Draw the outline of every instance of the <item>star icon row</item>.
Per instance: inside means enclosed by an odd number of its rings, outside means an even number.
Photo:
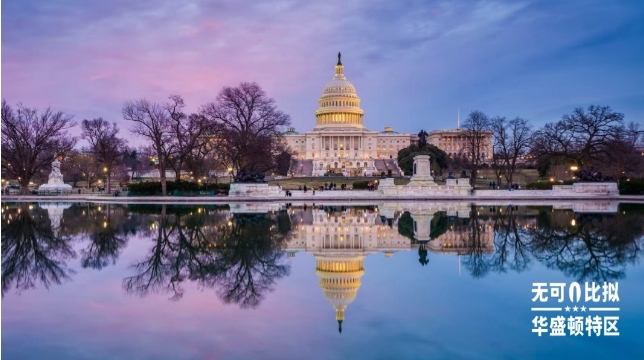
[[[586,307],[585,306],[579,307],[575,306],[572,308],[573,312],[578,312],[579,309],[581,312],[585,312],[586,311]],[[570,312],[571,308],[572,307],[566,306],[565,309],[566,312]]]

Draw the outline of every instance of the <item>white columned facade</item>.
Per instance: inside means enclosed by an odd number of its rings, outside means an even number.
[[[378,175],[383,171],[383,166],[387,169],[399,170],[395,161],[398,151],[409,146],[413,137],[408,134],[398,134],[388,127],[381,133],[364,128],[364,110],[360,107],[361,101],[353,84],[347,80],[344,74],[344,68],[339,55],[333,79],[325,86],[322,95],[318,101],[319,106],[315,113],[316,121],[313,130],[300,134],[291,129],[283,134],[287,147],[292,151],[297,153],[295,157],[305,169],[309,165],[313,176],[340,174],[347,176]],[[381,160],[377,165],[375,159],[389,159],[388,163]],[[302,142],[304,151],[300,151]]]

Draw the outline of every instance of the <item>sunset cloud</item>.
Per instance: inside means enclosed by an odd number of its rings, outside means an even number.
[[[463,115],[476,108],[492,115],[524,116],[538,124],[554,120],[578,106],[602,103],[626,114],[626,120],[639,121],[644,117],[644,48],[644,5],[637,2],[570,1],[566,2],[481,0],[477,1],[341,1],[313,2],[282,1],[260,2],[165,1],[143,2],[120,0],[107,2],[23,0],[2,4],[2,96],[11,103],[21,101],[31,107],[51,106],[75,114],[77,118],[102,117],[122,122],[120,112],[124,101],[141,98],[159,101],[172,94],[182,94],[192,112],[215,97],[222,87],[256,80],[292,118],[299,131],[312,128],[317,100],[325,83],[332,78],[336,53],[342,50],[347,78],[353,82],[363,100],[366,126],[376,130],[393,123],[399,131],[453,127],[458,107]]]

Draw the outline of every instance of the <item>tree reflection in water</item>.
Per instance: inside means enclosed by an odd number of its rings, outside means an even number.
[[[65,210],[58,231],[53,231],[48,212],[36,205],[26,204],[11,205],[3,204],[2,221],[2,296],[13,287],[19,292],[41,283],[46,287],[67,280],[73,272],[67,263],[77,255],[71,244],[78,244],[82,267],[100,269],[116,262],[131,236],[135,234],[152,241],[152,247],[144,259],[131,265],[133,275],[123,279],[123,287],[129,293],[144,296],[152,292],[170,293],[172,299],[180,299],[184,292],[182,286],[186,280],[205,288],[212,288],[225,303],[237,303],[244,308],[258,306],[266,294],[274,289],[277,280],[289,274],[290,268],[285,259],[286,240],[291,232],[291,221],[285,211],[256,214],[235,214],[213,207],[204,207],[77,204]],[[642,206],[621,205],[617,214],[580,214],[546,207],[508,206],[472,207],[468,218],[457,218],[438,211],[431,220],[431,242],[420,245],[418,250],[419,262],[424,266],[429,264],[428,251],[456,253],[462,256],[462,264],[475,277],[483,277],[490,273],[521,272],[529,269],[532,263],[541,263],[579,281],[607,281],[624,278],[627,265],[637,262],[640,255],[644,233]],[[413,219],[405,211],[397,221],[399,234],[413,238]],[[449,248],[433,248],[432,244],[442,243],[445,238],[454,239]]]
[[[217,293],[225,303],[237,303],[243,308],[256,307],[268,291],[272,291],[276,280],[289,274],[290,266],[284,262],[283,246],[288,232],[288,227],[284,227],[282,213],[272,214],[236,214],[231,216],[223,212],[199,212],[194,215],[194,209],[174,208],[170,210],[164,205],[149,232],[149,236],[154,236],[154,245],[148,258],[132,265],[136,275],[126,278],[123,283],[127,292],[143,296],[153,292],[166,292],[172,294],[172,299],[180,299],[183,295],[182,281],[188,280],[196,282],[204,288],[216,288]]]
[[[576,214],[569,212],[550,213],[550,221],[537,226],[529,231],[531,242],[530,246],[533,256],[549,268],[560,270],[566,275],[582,281],[616,280],[624,277],[626,265],[635,263],[640,254],[644,220],[644,216],[632,214]]]
[[[39,281],[47,288],[52,284],[60,284],[63,280],[67,280],[74,271],[67,267],[67,261],[75,257],[75,253],[70,245],[69,236],[60,234],[56,235],[52,229],[47,211],[34,205],[22,203],[11,207],[7,206],[3,207],[2,218],[3,224],[1,233],[2,245],[2,296],[14,286],[19,294],[22,290],[34,288]]]
[[[622,205],[618,214],[576,214],[571,211],[555,211],[549,208],[523,208],[532,214],[518,214],[516,207],[472,208],[468,234],[468,250],[463,263],[474,277],[481,277],[491,272],[503,273],[509,270],[520,272],[527,269],[532,259],[544,264],[548,268],[558,270],[577,281],[609,281],[624,278],[626,266],[635,263],[640,255],[644,230],[644,215],[626,211]],[[492,254],[487,254],[483,246],[482,231],[487,226],[494,226],[493,250]]]
[[[110,204],[101,205],[93,204],[75,204],[70,208],[66,210],[61,230],[71,236],[89,240],[87,247],[80,250],[81,258],[81,267],[86,268],[100,269],[111,264],[115,264],[118,257],[127,244],[127,234],[135,234],[137,229],[140,225],[139,218],[130,217],[126,205]]]

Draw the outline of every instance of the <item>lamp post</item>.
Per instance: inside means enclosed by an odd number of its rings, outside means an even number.
[[[103,172],[105,176],[105,180],[106,188],[105,193],[108,194],[110,190],[110,184],[111,186],[109,179],[108,169],[107,167],[103,167]]]
[[[570,168],[570,169],[573,174],[573,176],[572,177],[574,181],[575,179],[575,173],[578,169],[579,168],[575,165],[572,165]]]
[[[232,175],[233,169],[232,167],[228,167],[228,170],[227,168],[229,175],[229,183],[232,183]]]

